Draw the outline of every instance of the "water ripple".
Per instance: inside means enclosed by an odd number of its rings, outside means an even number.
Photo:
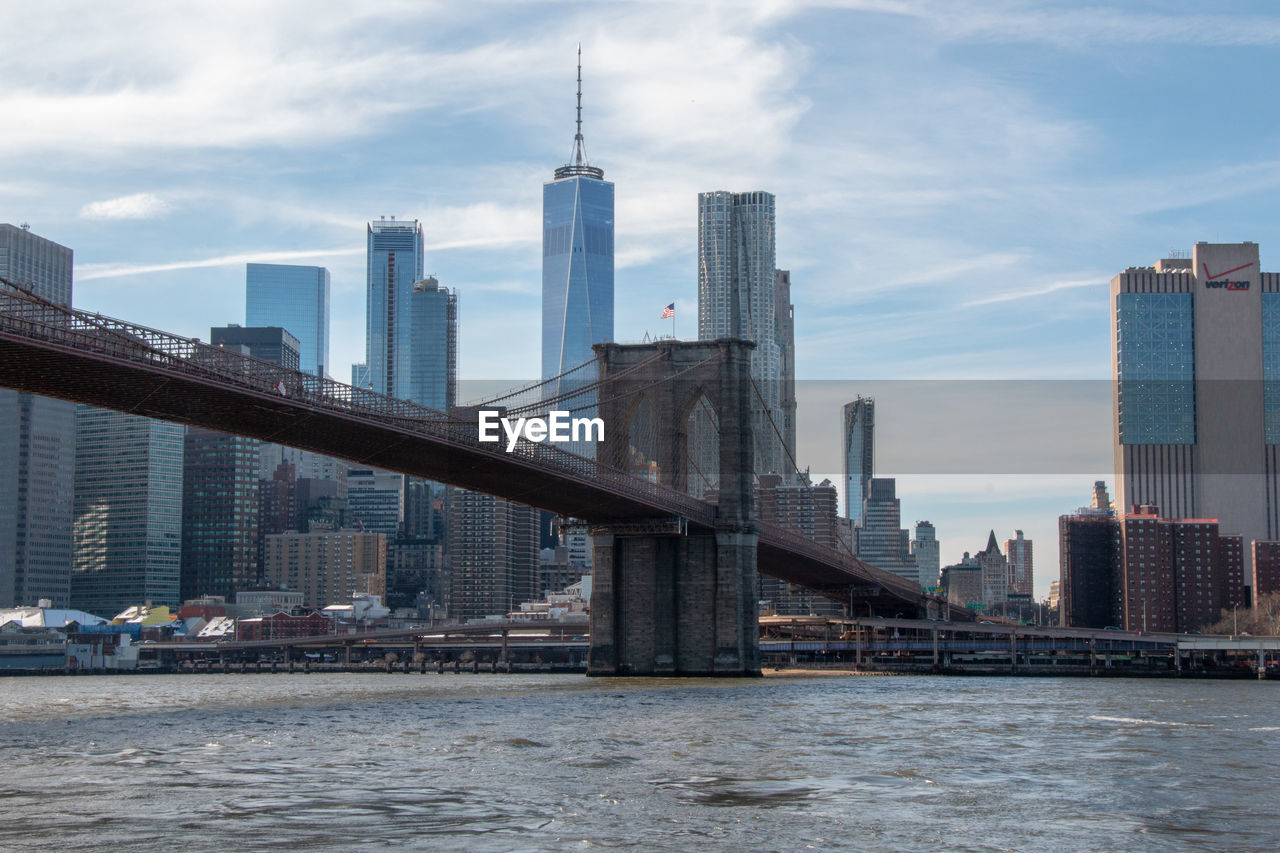
[[[1280,773],[1280,712],[1269,684],[934,678],[727,681],[591,680],[577,676],[317,674],[8,679],[0,699],[0,848],[7,850],[171,850],[174,846],[338,850],[382,848],[497,850],[623,849],[688,851],[691,844],[717,850],[1030,850],[1278,849],[1280,834],[1256,794]]]

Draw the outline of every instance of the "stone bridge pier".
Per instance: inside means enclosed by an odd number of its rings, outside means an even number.
[[[661,341],[638,345],[596,344],[603,380],[656,357],[651,363],[601,387],[599,412],[605,423],[605,441],[596,449],[599,462],[686,492],[713,474],[719,509],[713,530],[690,530],[682,518],[657,516],[649,522],[593,525],[593,575],[589,676],[759,676],[757,577],[757,538],[753,491],[751,414],[753,395],[750,372],[751,341],[725,339],[694,342]],[[705,428],[714,419],[716,429]]]

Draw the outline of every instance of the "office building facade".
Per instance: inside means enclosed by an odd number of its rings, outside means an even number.
[[[916,523],[910,545],[910,553],[916,564],[919,581],[923,587],[931,587],[939,583],[940,573],[940,544],[936,537],[936,529],[932,523],[926,520],[921,520]]]
[[[757,474],[789,473],[789,462],[777,432],[781,427],[782,355],[778,336],[775,197],[769,192],[743,192],[714,191],[698,193],[698,339],[741,338],[757,344],[751,355],[751,373],[760,394],[752,413]]]
[[[833,549],[841,548],[838,512],[838,495],[835,485],[827,479],[816,485],[806,480],[789,482],[779,474],[762,475],[756,492],[758,517],[761,521],[803,534],[807,539]],[[759,579],[759,600],[768,602],[777,615],[823,615],[836,617],[844,615],[844,606],[814,591],[761,575]]]
[[[411,365],[413,333],[411,304],[415,283],[423,279],[424,255],[422,226],[416,221],[397,221],[394,217],[367,223],[366,365],[369,371],[369,382],[374,391],[404,399],[410,399],[412,385]]]
[[[434,276],[414,283],[410,299],[410,354],[408,399],[440,411],[446,411],[457,404],[458,297],[456,292],[441,286]]]
[[[332,604],[349,604],[355,593],[365,593],[384,597],[386,593],[386,537],[380,533],[340,530],[304,533],[290,532],[267,536],[265,548],[265,581],[273,587],[284,587],[302,593],[304,608],[322,608]]]
[[[238,591],[253,588],[258,585],[259,491],[259,442],[254,439],[191,427],[184,438],[181,595],[183,600],[212,595],[232,600]]]
[[[960,562],[941,568],[940,579],[948,603],[954,606],[977,610],[985,609],[983,589],[983,567],[976,558],[965,552]]]
[[[1189,258],[1164,258],[1152,267],[1128,269],[1111,280],[1114,457],[1118,506],[1156,505],[1171,518],[1218,518],[1223,533],[1243,535],[1245,542],[1280,538],[1280,274],[1260,272],[1257,243],[1213,244],[1197,242]]]
[[[273,362],[289,370],[301,370],[301,345],[299,340],[286,329],[278,326],[257,327],[253,326],[245,327],[233,324],[223,327],[211,327],[209,341],[216,346],[230,348],[253,357]]]
[[[179,605],[181,576],[184,427],[178,424],[82,405],[76,408],[74,555],[71,580],[71,607],[109,617],[137,604]]]
[[[348,519],[350,524],[358,530],[382,533],[389,539],[394,539],[401,531],[405,515],[405,475],[379,469],[353,468],[348,470],[346,479],[347,487]]]
[[[1008,600],[1010,591],[1009,582],[1009,568],[1006,556],[1000,549],[993,530],[990,530],[986,547],[974,555],[982,570],[982,602],[985,608],[992,608],[1003,604]]]
[[[842,454],[845,497],[845,516],[859,526],[863,520],[863,506],[873,474],[874,446],[874,399],[859,397],[843,406],[843,450]]]
[[[75,404],[7,389],[0,389],[0,607],[34,605],[47,597],[55,607],[69,607],[73,540],[73,493],[75,470]],[[27,228],[0,223],[0,279],[11,281],[50,301],[69,306],[72,300],[72,250],[30,232]]]
[[[297,340],[300,360],[298,369],[321,377],[333,369],[329,361],[330,295],[330,273],[325,267],[251,263],[246,265],[246,325],[250,327],[279,327],[287,330]]]
[[[1014,538],[1005,540],[1004,549],[1009,569],[1008,587],[1012,594],[1029,596],[1033,595],[1034,572],[1033,541],[1025,538],[1023,530],[1016,530]]]
[[[446,573],[448,577],[447,615],[453,620],[459,621],[512,612],[523,602],[535,599],[538,595],[539,559],[538,510],[497,497],[450,487],[447,491],[447,533]]]
[[[920,581],[920,574],[910,550],[909,532],[901,527],[901,504],[896,495],[896,481],[892,478],[871,478],[867,495],[863,503],[863,519],[857,535],[857,557],[881,569],[889,571],[916,582]]]
[[[387,606],[393,610],[401,608],[420,608],[427,605],[442,611],[445,598],[443,579],[444,556],[441,542],[426,538],[415,538],[406,536],[387,541]]]

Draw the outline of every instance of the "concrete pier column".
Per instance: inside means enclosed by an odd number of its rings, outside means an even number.
[[[594,546],[589,675],[702,676],[759,675],[760,669],[755,571],[756,534],[737,531],[682,535],[675,531],[643,533],[634,524],[591,529]]]
[[[593,574],[589,676],[759,676],[760,668],[756,564],[758,539],[755,520],[750,358],[753,342],[724,339],[693,342],[662,341],[638,345],[598,344],[593,347],[600,361],[600,379],[609,384],[609,395],[602,395],[598,412],[605,423],[605,440],[597,447],[597,459],[605,465],[641,476],[656,476],[662,487],[688,491],[692,452],[686,432],[690,411],[709,405],[716,413],[719,471],[715,517],[690,520],[675,516],[632,519],[593,526]],[[632,436],[633,418],[642,407],[650,416]],[[638,455],[646,461],[642,470],[632,467]]]

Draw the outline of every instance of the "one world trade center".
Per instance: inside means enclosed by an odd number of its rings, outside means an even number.
[[[592,344],[613,341],[614,321],[614,184],[603,179],[604,170],[588,164],[582,131],[581,50],[579,46],[577,105],[577,130],[569,163],[554,170],[554,179],[544,184],[543,204],[542,323],[542,380],[549,380],[593,359]],[[551,383],[544,391],[544,397],[554,396],[579,382],[595,380],[595,369],[567,375],[564,382]]]

